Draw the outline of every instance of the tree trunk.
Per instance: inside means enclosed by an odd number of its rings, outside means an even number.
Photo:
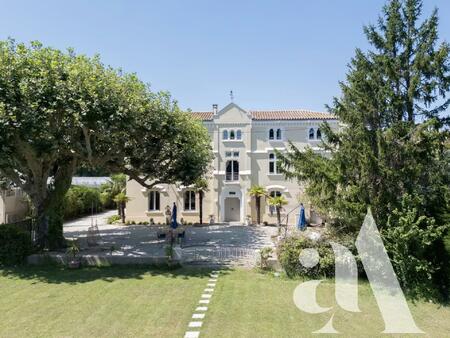
[[[125,202],[122,202],[118,205],[120,205],[121,213],[121,215],[122,223],[126,224],[125,223]]]
[[[35,243],[39,249],[49,248],[49,228],[50,218],[54,213],[55,226],[59,229],[54,229],[58,237],[62,234],[62,223],[63,221],[60,208],[62,207],[62,200],[69,189],[71,185],[72,178],[76,163],[75,159],[68,159],[63,165],[57,167],[54,172],[54,177],[52,186],[50,189],[47,180],[47,176],[41,179],[42,185],[36,189],[31,190],[25,189],[24,190],[29,196],[35,210],[34,214],[36,219],[35,236]],[[58,213],[61,218],[58,222],[57,217]],[[59,238],[62,242],[63,242],[63,239]]]
[[[117,202],[117,204],[118,216],[122,216],[122,213],[121,206],[120,202]]]
[[[199,219],[200,225],[203,224],[203,191],[200,191],[199,194]]]
[[[257,224],[260,225],[261,223],[261,216],[260,212],[261,206],[261,199],[258,195],[256,198],[256,208],[257,216],[256,214],[257,220]]]
[[[281,213],[280,209],[281,209],[280,207],[276,207],[277,219],[277,223],[279,234],[281,231]]]

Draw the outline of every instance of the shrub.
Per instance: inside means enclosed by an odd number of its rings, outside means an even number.
[[[118,215],[113,215],[109,217],[108,216],[107,222],[108,224],[112,224],[116,222],[117,221],[121,220],[121,217]]]
[[[11,224],[0,225],[0,264],[5,265],[14,265],[18,264],[23,263],[26,257],[32,253],[32,246],[31,237],[29,233],[25,231],[20,229],[16,226]]]
[[[329,245],[322,240],[316,242],[304,237],[298,238],[293,237],[287,239],[279,244],[278,251],[278,256],[281,264],[289,277],[300,276],[307,276],[312,278],[321,277],[332,277],[334,274],[334,254],[330,245]],[[319,262],[316,266],[309,268],[304,267],[300,262],[299,258],[303,249],[316,248],[319,254]]]
[[[102,209],[101,195],[99,189],[86,187],[82,186],[72,186],[65,195],[64,200],[64,219],[73,218],[91,213],[93,208],[98,211]]]
[[[443,240],[445,232],[448,230],[448,225],[437,225],[435,219],[421,214],[420,212],[422,201],[419,197],[406,194],[402,197],[402,205],[401,209],[395,209],[388,219],[387,227],[383,229],[381,233],[388,253],[400,283],[405,291],[412,297],[426,297],[427,299],[439,297],[437,292],[440,285],[435,285],[434,281],[436,276],[444,267],[440,265],[442,257],[438,257],[436,249],[438,243]],[[430,259],[430,255],[435,259]]]

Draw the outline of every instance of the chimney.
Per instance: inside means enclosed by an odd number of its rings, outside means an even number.
[[[218,104],[213,104],[212,107],[213,111],[213,115],[217,115],[218,109]]]

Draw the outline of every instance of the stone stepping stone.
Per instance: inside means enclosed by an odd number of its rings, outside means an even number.
[[[208,307],[204,306],[200,306],[202,307],[198,307],[194,310],[197,311],[207,311],[208,309]]]
[[[202,299],[198,302],[201,304],[209,304],[210,300],[208,299]]]
[[[201,298],[210,298],[213,296],[210,294],[203,294],[202,293]]]
[[[194,322],[190,322],[188,326],[191,327],[200,327],[202,326],[202,322],[200,321],[192,321]]]
[[[187,331],[184,336],[184,338],[198,338],[200,334],[200,332],[198,331]]]
[[[192,319],[204,319],[205,315],[204,313],[202,314],[194,314],[192,315]]]

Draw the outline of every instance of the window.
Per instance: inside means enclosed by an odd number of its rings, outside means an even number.
[[[320,128],[318,128],[316,134],[316,138],[320,140],[321,140],[322,136],[321,138],[321,132]]]
[[[277,174],[276,157],[274,153],[270,153],[269,156],[269,173],[272,174]]]
[[[282,132],[280,128],[279,127],[276,131],[276,138],[277,140],[281,140],[282,138]]]
[[[194,211],[196,208],[196,201],[195,199],[196,195],[194,191],[190,190],[184,192],[184,210],[187,211]]]
[[[314,130],[315,129],[311,128],[309,130],[309,139],[312,140],[314,139]]]
[[[282,193],[280,191],[276,191],[275,190],[271,191],[269,195],[271,196],[269,197],[278,197],[282,196]]]
[[[160,209],[160,193],[157,191],[150,191],[149,194],[149,210],[152,211],[159,211]]]
[[[224,140],[228,140],[228,132],[229,131],[225,130],[223,132],[223,138]]]
[[[237,140],[241,140],[242,136],[242,134],[241,130],[237,130],[236,133],[236,138]]]
[[[274,138],[274,129],[270,129],[269,132],[269,140],[273,140]]]
[[[226,162],[226,181],[238,181],[239,179],[239,162],[236,160],[230,160]]]
[[[232,157],[239,157],[239,151],[226,151],[225,153],[225,157],[229,158]]]
[[[236,131],[232,130],[230,132],[230,140],[234,140],[235,138],[235,132]]]

